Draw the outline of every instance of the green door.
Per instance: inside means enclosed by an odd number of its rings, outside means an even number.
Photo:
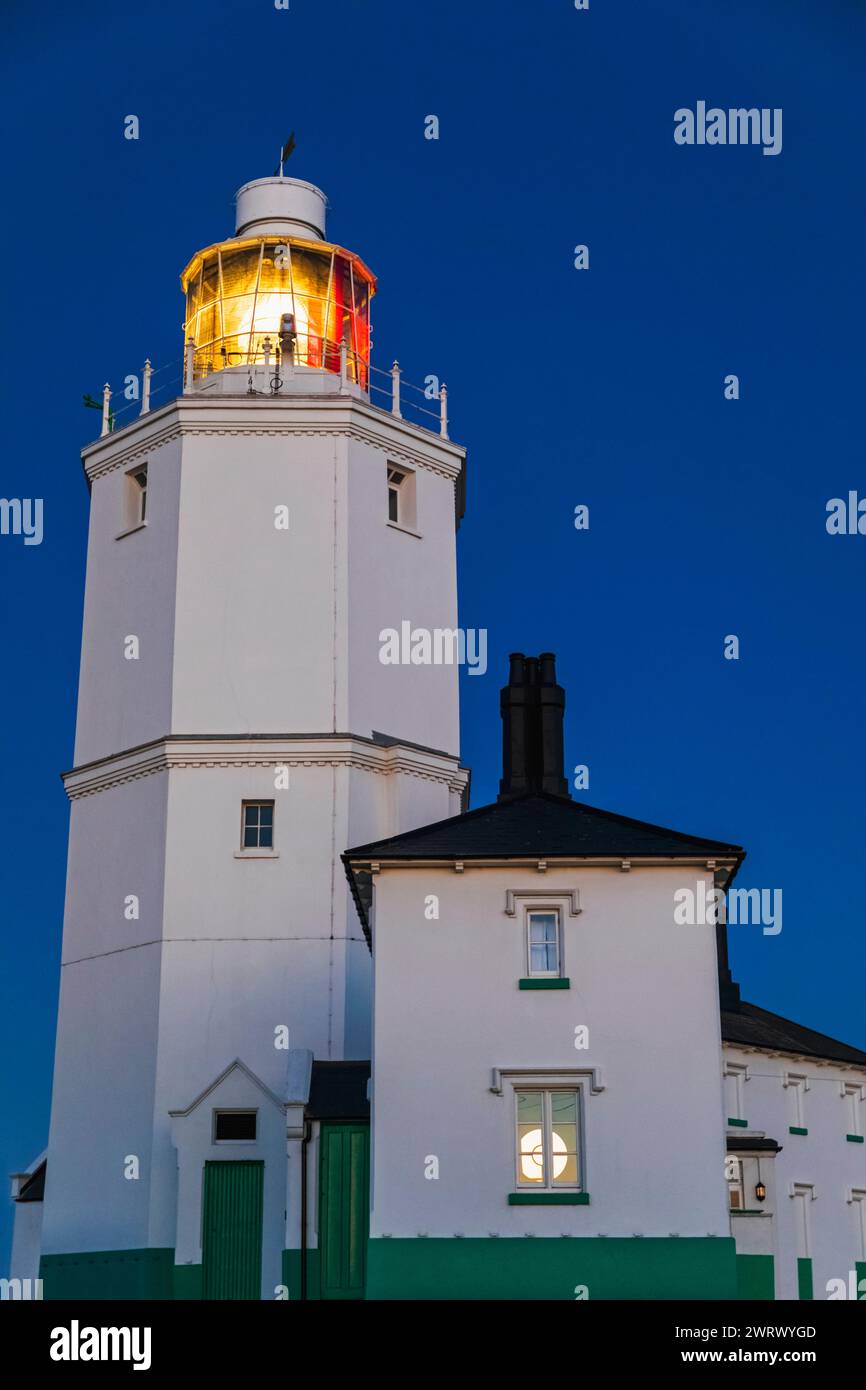
[[[364,1298],[367,1244],[369,1228],[369,1125],[364,1123],[322,1123],[320,1135],[319,1193],[319,1242],[321,1293],[322,1299],[360,1299]]]
[[[263,1216],[263,1163],[259,1161],[207,1161],[205,1165],[203,1204],[203,1298],[219,1300],[261,1300],[261,1259]]]

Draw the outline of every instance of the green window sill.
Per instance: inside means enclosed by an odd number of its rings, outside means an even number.
[[[808,1135],[808,1128],[792,1126],[789,1126],[789,1133],[793,1135],[799,1135],[803,1136]]]
[[[762,1217],[769,1214],[762,1209],[742,1209],[730,1208],[730,1216]]]
[[[518,979],[519,990],[544,989],[570,989],[570,979],[566,977],[549,978],[545,977],[530,977]]]
[[[848,1134],[846,1136],[846,1141],[850,1143],[855,1143],[864,1144],[864,1136],[860,1135]]]
[[[744,1128],[748,1127],[748,1122],[744,1119],[730,1118],[729,1116],[727,1123],[729,1127],[740,1127]]]
[[[556,1204],[589,1205],[590,1199],[588,1192],[564,1191],[529,1191],[513,1192],[508,1195],[508,1205],[552,1205]]]

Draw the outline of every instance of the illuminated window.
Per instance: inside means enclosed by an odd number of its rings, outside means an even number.
[[[517,1182],[519,1186],[551,1190],[561,1188],[579,1189],[581,1185],[579,1145],[579,1094],[578,1090],[535,1089],[516,1091]]]
[[[242,848],[246,850],[253,849],[273,849],[273,827],[274,801],[265,802],[244,802],[243,807],[242,838]]]
[[[743,1165],[740,1159],[734,1155],[728,1155],[726,1162],[726,1174],[728,1183],[729,1199],[729,1206],[732,1211],[741,1211],[745,1209]]]
[[[558,977],[561,973],[560,928],[559,912],[554,910],[536,911],[527,911],[527,953],[528,973],[530,977]]]

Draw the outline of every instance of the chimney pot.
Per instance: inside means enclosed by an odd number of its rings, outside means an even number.
[[[522,794],[543,792],[569,797],[568,784],[564,776],[563,740],[564,690],[556,683],[555,654],[547,652],[537,657],[527,657],[520,653],[511,653],[509,660],[509,684],[500,691],[500,707],[503,725],[503,772],[498,799],[505,800]]]

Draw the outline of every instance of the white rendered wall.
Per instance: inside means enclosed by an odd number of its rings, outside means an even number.
[[[849,1273],[865,1256],[857,1226],[857,1209],[846,1199],[850,1188],[866,1190],[866,1144],[847,1143],[849,1109],[839,1093],[843,1082],[866,1086],[866,1070],[774,1055],[724,1044],[724,1061],[749,1067],[749,1077],[743,1086],[743,1106],[748,1128],[729,1131],[732,1136],[759,1134],[776,1140],[783,1148],[773,1161],[775,1197],[768,1191],[767,1210],[772,1210],[775,1241],[775,1258],[777,1299],[798,1299],[795,1200],[790,1196],[791,1184],[813,1184],[816,1198],[808,1204],[814,1299],[827,1299],[826,1285],[831,1278],[848,1281]],[[807,1135],[791,1135],[790,1097],[782,1081],[786,1073],[808,1078],[803,1117]],[[731,1220],[740,1251],[745,1252],[743,1220]],[[860,1134],[866,1133],[866,1103],[860,1100]]]
[[[468,862],[463,874],[444,869],[383,869],[375,878],[373,1106],[373,1234],[395,1236],[560,1235],[728,1236],[729,1232],[724,1162],[716,951],[713,929],[674,925],[673,892],[702,874],[673,868],[617,869],[473,869]],[[515,1189],[513,1099],[507,1080],[499,1097],[489,1090],[492,1068],[601,1068],[605,1090],[585,1096],[586,1186],[592,1198],[589,1206],[509,1207],[506,1196]],[[506,888],[521,892],[579,891],[582,913],[564,917],[566,990],[519,991],[518,979],[526,974],[522,917],[504,912]],[[439,896],[439,921],[425,920],[424,899]],[[590,1029],[589,1050],[574,1049],[577,1025]],[[424,1179],[425,1159],[439,1157],[439,1180]]]
[[[387,668],[378,663],[379,642],[349,636],[368,604],[383,611],[389,584],[397,583],[415,624],[456,625],[454,483],[461,452],[431,437],[429,442],[348,396],[324,404],[183,400],[86,452],[93,487],[76,768],[66,783],[73,797],[61,992],[45,1210],[45,1253],[173,1246],[176,1226],[176,1165],[167,1110],[186,1106],[237,1055],[279,1094],[285,1054],[274,1049],[274,1027],[288,1025],[292,1047],[310,1048],[320,1058],[369,1057],[371,963],[338,856],[348,847],[456,813],[465,776],[458,768],[457,668]],[[434,464],[417,486],[425,539],[399,535],[387,526],[386,467],[396,442]],[[275,799],[275,859],[239,859],[243,799]],[[148,463],[148,525],[123,539],[125,472]],[[441,757],[369,744],[373,729],[449,753]],[[140,660],[123,660],[123,637],[140,637]],[[277,505],[290,507],[289,533],[273,527]],[[289,790],[275,789],[276,764],[290,767]],[[139,1159],[140,1179],[123,1178],[129,1155]],[[138,895],[139,918],[126,920],[123,902]],[[412,564],[396,558],[402,544],[412,544]],[[368,742],[332,739],[348,732]]]
[[[181,443],[172,441],[154,450],[147,459],[137,458],[96,479],[92,485],[74,762],[78,766],[162,736],[170,730]],[[125,535],[127,521],[127,472],[148,462],[147,526]],[[131,634],[139,637],[140,659],[128,661],[124,655],[124,639]]]
[[[455,754],[459,751],[459,716],[454,666],[381,665],[379,633],[388,628],[400,632],[402,620],[411,621],[413,628],[454,630],[458,621],[454,483],[420,467],[414,470],[417,535],[381,523],[387,512],[386,468],[381,451],[364,444],[351,444],[347,505],[352,524],[347,537],[349,611],[347,668],[354,675],[349,702],[350,727],[357,732],[376,731]],[[436,564],[429,561],[431,547],[436,555]]]
[[[14,1203],[13,1234],[10,1258],[9,1279],[36,1280],[39,1276],[43,1206],[40,1201]]]
[[[72,804],[57,1040],[46,1180],[43,1253],[135,1248],[149,1244],[149,1181],[159,1008],[167,777],[156,775],[79,799]],[[129,1154],[138,1157],[142,1176],[138,1181],[124,1178],[124,1160]],[[139,920],[125,918],[125,899],[134,893],[139,899]]]
[[[75,766],[110,756],[168,734],[380,732],[457,755],[459,739],[457,670],[452,666],[383,666],[378,633],[407,619],[416,627],[453,629],[457,623],[455,512],[455,479],[463,462],[461,450],[399,423],[347,395],[325,403],[184,399],[162,414],[160,429],[149,419],[91,448],[92,498]],[[394,459],[415,477],[418,537],[387,525],[387,466]],[[148,466],[147,526],[125,535],[127,472]],[[139,637],[139,660],[124,659],[124,638]],[[289,508],[289,530],[273,525],[276,507]]]

